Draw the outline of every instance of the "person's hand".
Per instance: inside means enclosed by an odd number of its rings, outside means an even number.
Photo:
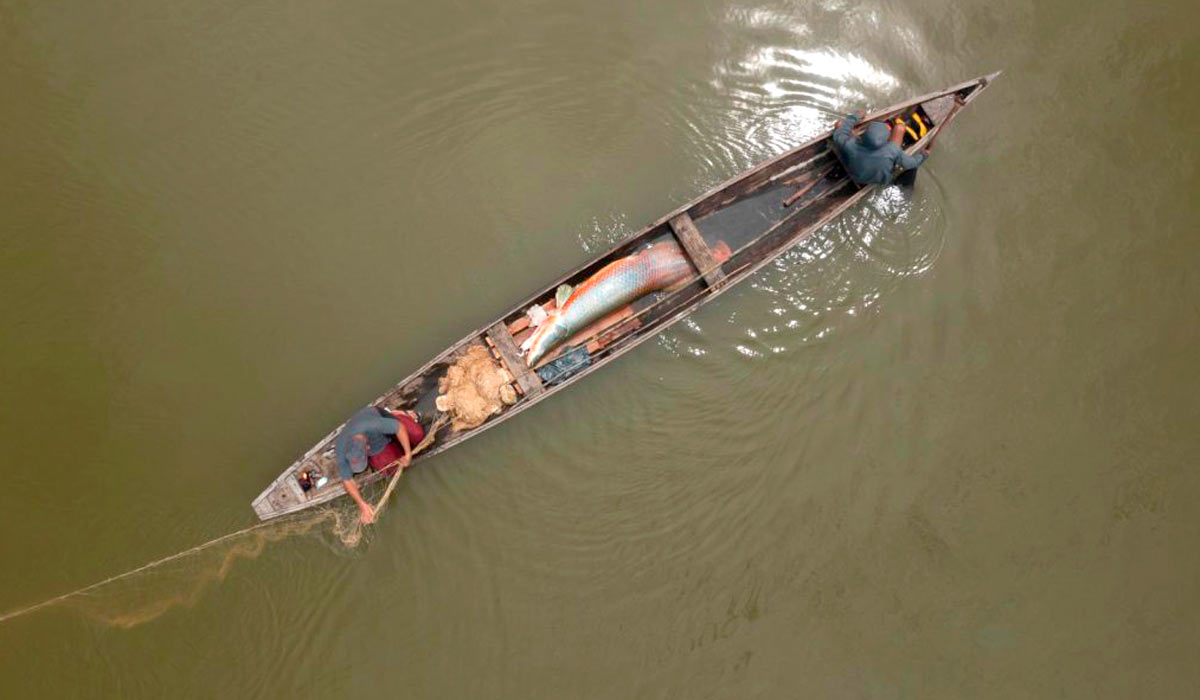
[[[365,505],[360,507],[360,511],[359,522],[364,525],[372,524],[375,519],[375,514],[372,508]]]
[[[408,467],[411,463],[411,456],[406,455],[399,457],[398,464],[400,469],[402,470]]]

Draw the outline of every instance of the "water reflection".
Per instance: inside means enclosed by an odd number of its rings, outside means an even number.
[[[716,177],[703,183],[708,186],[734,172],[814,137],[829,128],[835,114],[873,100],[900,87],[898,79],[863,56],[814,42],[810,20],[817,22],[836,8],[823,7],[804,15],[761,7],[728,9],[724,25],[730,44],[724,58],[714,62],[708,84],[711,101],[723,104],[721,110],[707,109],[708,100],[693,101],[694,112],[678,115],[686,121],[679,126],[697,135],[696,148],[704,156],[705,174]],[[762,41],[765,32],[772,40]],[[868,15],[865,21],[878,23]]]
[[[607,250],[634,233],[627,216],[623,213],[614,212],[603,216],[593,217],[590,228],[582,229],[577,232],[577,237],[583,250],[590,255],[595,255]]]

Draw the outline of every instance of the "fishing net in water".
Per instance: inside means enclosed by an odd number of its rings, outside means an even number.
[[[32,605],[0,614],[0,622],[57,605],[70,606],[105,624],[127,628],[152,620],[177,607],[193,607],[206,591],[226,578],[238,560],[257,558],[269,544],[297,535],[317,535],[336,551],[348,552],[358,546],[367,532],[357,521],[357,511],[336,505],[244,528],[78,589]]]

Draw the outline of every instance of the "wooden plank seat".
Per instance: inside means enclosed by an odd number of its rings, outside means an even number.
[[[670,219],[669,223],[677,238],[697,269],[702,273],[706,283],[710,287],[717,287],[727,275],[720,267],[692,219],[687,212],[683,212]]]
[[[500,355],[502,361],[508,371],[512,374],[523,394],[528,397],[537,395],[545,391],[543,384],[535,372],[526,364],[517,346],[504,323],[500,321],[489,327],[486,334],[492,345]]]

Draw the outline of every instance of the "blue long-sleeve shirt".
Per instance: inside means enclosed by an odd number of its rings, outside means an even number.
[[[918,168],[925,160],[925,154],[910,156],[897,145],[887,140],[890,132],[886,125],[879,122],[871,122],[862,136],[855,140],[851,130],[860,121],[856,115],[848,115],[832,135],[833,144],[849,175],[858,185],[875,184],[886,185],[891,183],[897,173],[897,169],[906,170]]]
[[[401,427],[397,419],[383,416],[374,406],[367,406],[353,414],[335,441],[335,454],[340,475],[343,480],[352,479],[354,475],[366,469],[369,457],[382,451]],[[354,439],[359,436],[364,437],[366,442]]]

